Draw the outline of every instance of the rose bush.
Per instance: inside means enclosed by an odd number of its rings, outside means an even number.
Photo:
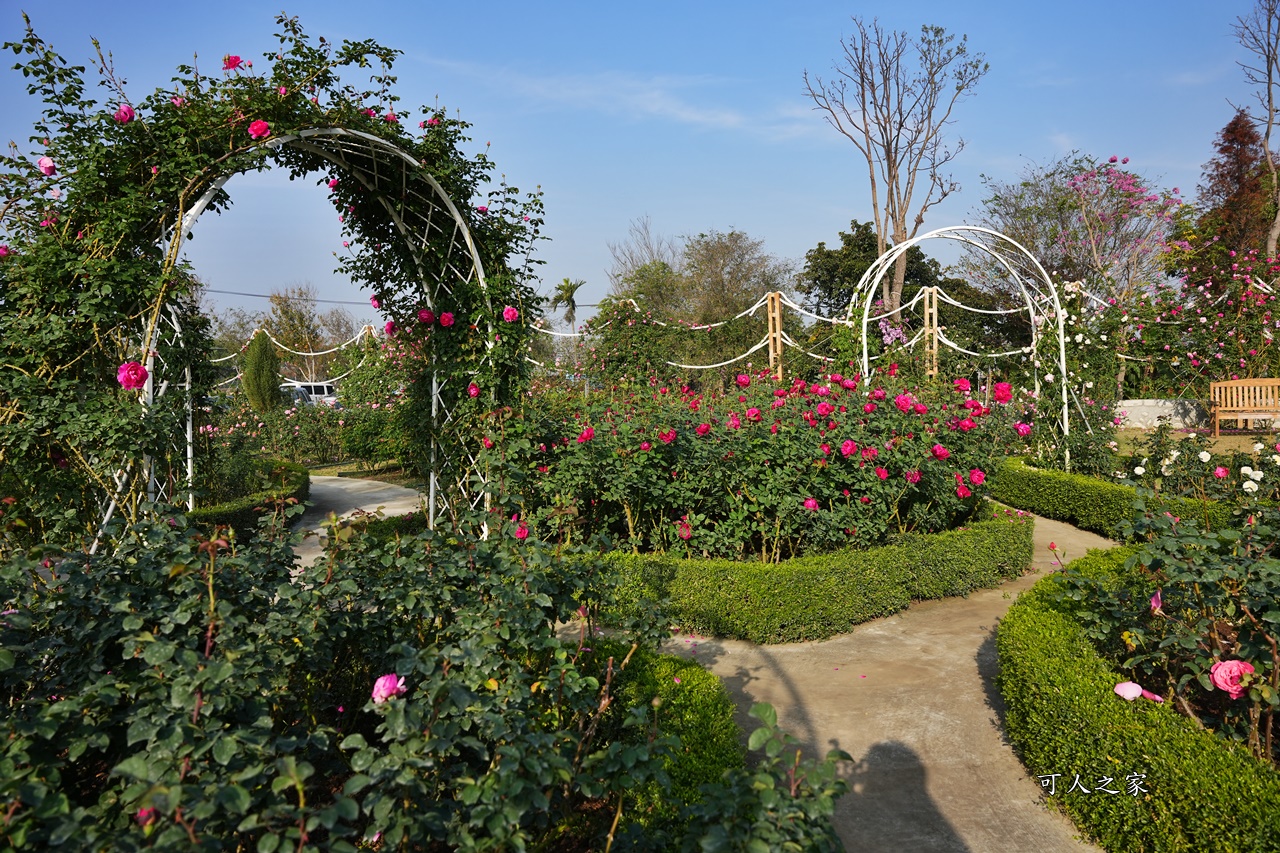
[[[592,398],[582,405],[577,397],[546,394],[530,401],[523,413],[499,413],[474,423],[473,446],[522,516],[544,536],[570,543],[603,532],[634,549],[769,560],[841,547],[870,547],[906,533],[943,530],[969,517],[985,492],[985,476],[1017,438],[1011,426],[1012,408],[985,406],[959,389],[936,392],[904,388],[885,374],[868,381],[835,373],[778,386],[763,372],[725,395],[704,395],[688,387],[654,386],[643,392]]]

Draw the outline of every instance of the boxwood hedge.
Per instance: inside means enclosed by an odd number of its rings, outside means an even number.
[[[1004,618],[998,629],[999,685],[1006,707],[1005,730],[1031,773],[1040,776],[1058,774],[1050,800],[1072,817],[1080,828],[1110,851],[1216,851],[1220,853],[1280,851],[1280,773],[1251,757],[1244,748],[1213,735],[1169,707],[1144,700],[1126,703],[1113,692],[1115,684],[1127,680],[1099,656],[1067,604],[1055,602],[1054,590],[1061,576],[1051,575],[1020,597]],[[1125,581],[1123,565],[1133,548],[1093,551],[1071,564],[1083,573],[1117,583]],[[1131,773],[1146,774],[1136,797],[1125,790],[1125,778]],[[1096,790],[1098,779],[1112,776],[1115,795]],[[1068,792],[1077,774],[1091,793]]]
[[[273,460],[265,462],[269,478],[278,484],[269,489],[220,504],[187,512],[187,518],[192,524],[207,527],[218,525],[230,526],[242,535],[254,531],[264,510],[274,503],[292,498],[299,502],[307,500],[310,493],[310,473],[306,467],[290,462]]]
[[[606,558],[623,577],[620,599],[638,602],[669,597],[673,621],[685,628],[710,635],[766,643],[794,642],[827,638],[850,630],[856,624],[904,610],[912,601],[962,595],[1023,574],[1033,554],[1031,518],[1012,518],[979,522],[944,533],[909,537],[897,545],[862,551],[849,551],[787,560],[777,564],[748,563],[719,559],[682,559],[667,555],[609,554]]]
[[[1131,517],[1133,503],[1137,496],[1134,487],[1089,476],[1031,467],[1021,458],[1011,457],[1000,466],[989,480],[992,498],[1001,502],[1045,517],[1063,521],[1107,537],[1117,537],[1117,524]],[[1231,520],[1232,508],[1224,504],[1172,498],[1164,502],[1164,508],[1176,515],[1207,518],[1208,526],[1215,529],[1227,525]]]

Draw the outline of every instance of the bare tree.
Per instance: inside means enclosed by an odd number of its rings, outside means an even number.
[[[1249,116],[1263,131],[1262,139],[1269,182],[1270,201],[1275,213],[1266,237],[1265,252],[1267,258],[1275,258],[1280,237],[1280,181],[1277,174],[1277,164],[1273,146],[1273,133],[1276,129],[1278,116],[1277,87],[1280,83],[1280,0],[1257,0],[1248,15],[1238,17],[1233,31],[1239,42],[1254,58],[1253,63],[1239,63],[1248,82],[1258,87],[1256,97],[1262,114],[1248,112]]]
[[[646,215],[631,222],[626,239],[620,243],[609,243],[608,247],[613,259],[613,267],[608,273],[612,292],[616,295],[627,289],[624,281],[642,268],[658,262],[678,272],[682,251],[679,241],[653,232],[650,218]]]
[[[964,140],[957,138],[952,148],[944,145],[943,135],[956,103],[973,89],[989,68],[982,55],[968,56],[966,35],[957,42],[940,27],[923,25],[919,39],[913,42],[907,32],[886,30],[874,19],[869,26],[861,17],[853,17],[856,33],[842,40],[843,56],[833,67],[837,77],[827,80],[804,73],[806,92],[826,121],[855,145],[867,162],[878,252],[882,254],[890,247],[916,236],[928,210],[960,187],[940,170],[964,148]],[[906,270],[906,255],[899,256],[891,283],[885,281],[882,292],[887,310],[898,311]],[[928,182],[922,200],[917,201],[918,181]]]

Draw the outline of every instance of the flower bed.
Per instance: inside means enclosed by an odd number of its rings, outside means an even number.
[[[1146,701],[1125,702],[1115,694],[1115,686],[1126,679],[1101,658],[1077,617],[1071,599],[1059,600],[1064,579],[1057,574],[1042,580],[1015,603],[1000,624],[997,639],[1000,690],[1006,705],[1005,729],[1031,773],[1040,777],[1051,798],[1108,851],[1212,850],[1227,853],[1256,853],[1280,850],[1280,773],[1255,759],[1239,744],[1217,738],[1165,704]],[[1070,564],[1083,574],[1110,583],[1123,581],[1125,560],[1137,549],[1122,548],[1093,553]],[[1134,796],[1125,788],[1129,774],[1144,774],[1138,782],[1146,791]],[[1110,777],[1114,795],[1097,789],[1099,777]],[[1076,775],[1092,793],[1069,792]]]
[[[652,387],[647,393],[580,399],[550,395],[532,401],[525,413],[481,421],[475,441],[492,479],[509,495],[531,530],[552,541],[581,542],[603,534],[635,551],[770,561],[798,555],[877,546],[903,534],[939,532],[970,518],[986,489],[986,473],[1003,456],[1005,443],[1020,439],[1029,426],[1012,424],[1012,389],[1001,383],[990,408],[972,397],[967,379],[941,390],[907,389],[888,373],[866,380],[834,374],[777,388],[769,377],[742,375],[734,394],[706,397],[689,388]]]

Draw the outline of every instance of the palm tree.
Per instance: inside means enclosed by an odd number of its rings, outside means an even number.
[[[551,310],[556,310],[560,307],[564,307],[563,316],[566,323],[573,329],[576,318],[576,294],[579,288],[586,284],[584,280],[572,280],[567,277],[555,287],[550,304]]]

